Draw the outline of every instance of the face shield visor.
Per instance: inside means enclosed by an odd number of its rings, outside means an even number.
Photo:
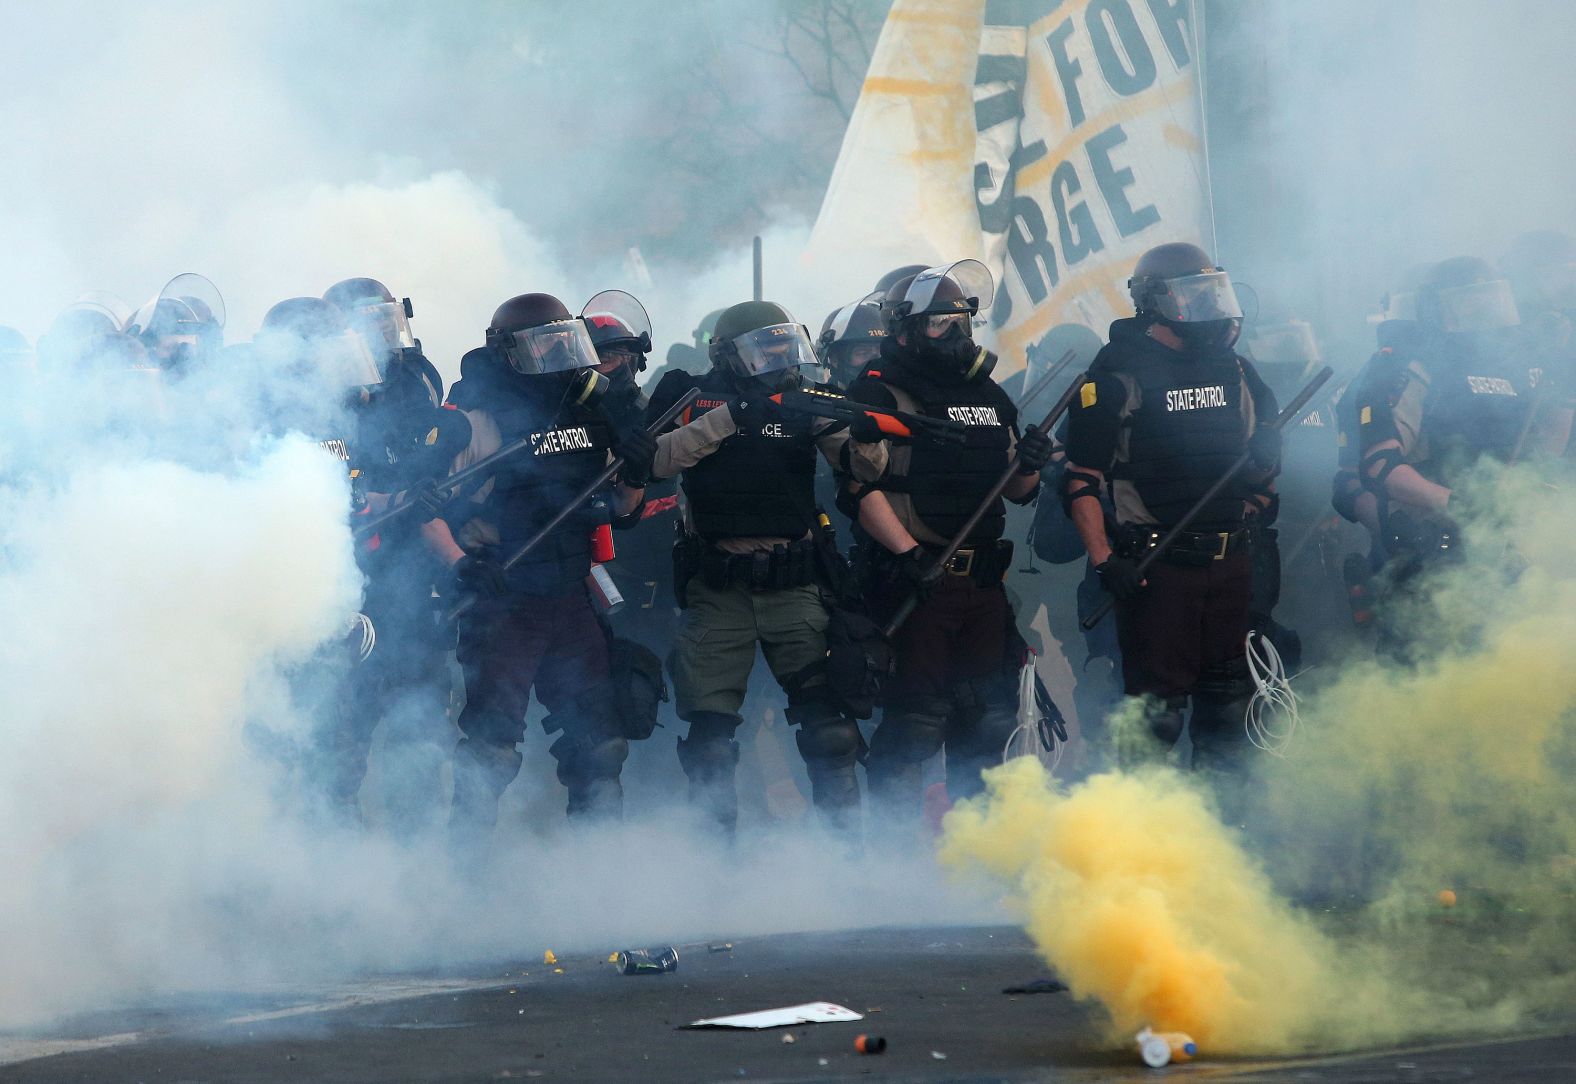
[[[346,316],[347,323],[362,340],[378,362],[380,370],[386,372],[388,362],[402,351],[416,348],[416,341],[410,325],[407,303],[402,301],[384,301],[376,297],[357,304]]]
[[[1223,270],[1165,279],[1155,297],[1156,310],[1162,318],[1175,323],[1202,323],[1243,318],[1243,312],[1228,275]]]
[[[988,269],[977,260],[967,259],[947,265],[928,268],[915,276],[903,298],[908,316],[964,314],[970,319],[991,306],[994,294],[993,280]]]
[[[1490,331],[1519,325],[1520,319],[1508,279],[1497,279],[1441,289],[1437,293],[1440,329],[1447,333],[1468,333]]]
[[[556,321],[517,331],[498,333],[493,344],[504,354],[513,370],[523,375],[542,375],[597,367],[598,357],[586,325],[580,318]]]
[[[600,360],[599,368],[605,373],[622,367],[638,365],[652,347],[652,335],[649,317],[641,303],[630,294],[619,290],[608,290],[595,295],[583,309],[581,315]]]
[[[794,323],[782,323],[761,328],[736,337],[732,341],[736,349],[736,357],[729,360],[738,375],[749,378],[794,370],[802,366],[820,367],[805,327]]]

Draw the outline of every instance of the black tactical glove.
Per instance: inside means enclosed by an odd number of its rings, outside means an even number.
[[[420,480],[404,492],[404,503],[418,505],[418,514],[421,522],[428,522],[442,518],[443,512],[447,504],[446,494],[440,492],[437,482],[429,478]]]
[[[613,448],[615,455],[625,460],[620,472],[620,482],[633,488],[644,488],[651,480],[657,446],[657,441],[644,428],[630,427],[619,431],[614,435]]]
[[[777,405],[764,393],[751,392],[730,401],[727,408],[739,432],[759,435],[764,427],[777,418]]]
[[[501,564],[491,558],[479,555],[467,555],[456,562],[451,568],[452,581],[457,592],[473,594],[480,598],[497,598],[507,591],[507,575]]]
[[[1018,473],[1025,475],[1036,475],[1050,461],[1054,448],[1054,441],[1049,435],[1032,428],[1017,441]]]
[[[927,597],[942,575],[942,571],[938,568],[932,569],[932,562],[926,558],[923,548],[917,545],[897,557],[897,567],[900,579],[908,587],[921,599]]]
[[[1277,428],[1268,428],[1260,427],[1248,438],[1247,447],[1251,465],[1259,471],[1266,472],[1273,470],[1279,462],[1282,454],[1282,432]]]
[[[848,429],[851,439],[856,442],[866,444],[875,444],[887,439],[888,435],[881,430],[878,420],[868,412],[862,411],[848,423]]]
[[[1136,596],[1144,584],[1136,561],[1113,555],[1096,568],[1103,588],[1119,601],[1126,601]]]

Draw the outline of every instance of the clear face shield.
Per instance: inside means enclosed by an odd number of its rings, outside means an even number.
[[[586,325],[581,319],[577,318],[557,321],[513,332],[500,333],[494,341],[514,370],[523,375],[542,375],[596,367],[598,363],[597,353]]]
[[[596,294],[583,308],[581,318],[585,323],[600,361],[599,369],[606,375],[623,367],[636,365],[652,349],[652,329],[648,314],[639,300],[622,290],[608,290]]]
[[[1223,271],[1213,271],[1164,280],[1162,291],[1156,295],[1156,308],[1162,317],[1171,322],[1184,324],[1243,319],[1243,311],[1227,274]]]
[[[766,377],[772,374],[796,370],[805,365],[817,370],[820,364],[815,355],[811,341],[804,327],[795,323],[782,323],[761,328],[732,339],[737,355],[729,360],[736,374],[745,378]]]
[[[988,269],[978,260],[966,259],[947,265],[928,268],[915,276],[903,299],[910,315],[964,316],[963,326],[970,327],[973,317],[992,306],[994,294],[993,279]],[[942,325],[941,334],[945,333],[947,327]]]
[[[1491,331],[1519,325],[1520,319],[1508,279],[1498,279],[1441,289],[1437,293],[1440,327],[1445,333],[1469,333]]]
[[[410,325],[407,303],[402,301],[386,301],[375,298],[357,304],[346,316],[347,322],[377,360],[381,371],[385,374],[390,360],[405,350],[415,349],[416,341]]]

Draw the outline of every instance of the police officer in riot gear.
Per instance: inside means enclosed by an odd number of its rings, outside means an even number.
[[[1165,754],[1180,737],[1189,698],[1194,769],[1231,770],[1243,767],[1249,750],[1243,715],[1253,687],[1244,656],[1253,579],[1247,517],[1269,505],[1279,454],[1278,433],[1261,425],[1277,414],[1273,393],[1234,348],[1242,315],[1228,276],[1196,245],[1172,242],[1147,251],[1139,260],[1129,286],[1137,315],[1117,320],[1071,407],[1062,498],[1107,592],[1114,596],[1125,694],[1150,699],[1145,719],[1149,738],[1117,735],[1118,756],[1131,761]],[[1140,577],[1136,565],[1244,451],[1253,451],[1253,462]],[[1109,485],[1116,524],[1115,538],[1110,537],[1100,497]]]
[[[526,711],[533,691],[549,714],[543,725],[558,736],[551,747],[560,781],[567,787],[569,814],[618,816],[622,809],[621,772],[628,740],[610,688],[607,639],[594,614],[586,583],[592,563],[593,531],[637,522],[655,445],[635,421],[610,417],[598,407],[607,384],[586,326],[551,295],[530,292],[507,300],[494,312],[484,349],[467,354],[450,401],[463,404],[474,431],[470,445],[452,464],[457,471],[522,437],[531,437],[531,450],[503,463],[484,483],[451,499],[426,529],[429,543],[453,570],[453,594],[473,593],[477,603],[460,621],[459,658],[465,673],[467,704],[458,721],[463,735],[455,754],[451,825],[462,845],[492,830],[500,796],[519,770]],[[618,455],[626,462],[617,483],[579,508],[525,558],[507,570],[503,563]]]
[[[286,307],[298,322],[332,330],[338,350],[359,352],[370,361],[367,378],[346,400],[349,420],[345,448],[362,517],[426,495],[426,511],[388,522],[376,533],[357,542],[357,561],[367,580],[361,609],[376,630],[375,649],[350,672],[340,707],[330,788],[332,801],[353,815],[374,731],[385,723],[383,769],[390,829],[405,837],[437,824],[439,773],[448,752],[449,653],[454,635],[440,623],[432,590],[444,569],[420,538],[420,524],[431,517],[433,483],[447,474],[451,461],[471,440],[470,426],[461,412],[441,409],[442,380],[422,353],[409,328],[410,301],[397,302],[380,282],[360,277],[331,286],[316,305],[308,298]]]
[[[423,399],[435,406],[443,402],[443,381],[436,368],[426,356],[410,325],[415,310],[409,298],[396,299],[388,287],[375,278],[357,277],[336,282],[324,292],[323,299],[340,311],[350,328],[365,344],[383,378],[379,391],[403,404],[419,404]]]
[[[1535,426],[1537,451],[1555,456],[1567,449],[1576,414],[1576,238],[1557,231],[1540,229],[1513,239],[1499,265],[1510,283],[1522,323],[1521,348],[1529,368],[1528,384],[1536,404]]]
[[[835,310],[827,316],[817,340],[817,353],[829,375],[829,386],[845,391],[879,355],[882,342],[887,336],[886,322],[880,308],[880,296],[873,295]]]
[[[709,346],[713,369],[702,378],[671,372],[654,391],[650,411],[657,414],[693,387],[702,394],[659,441],[656,476],[681,474],[687,514],[686,534],[675,551],[675,586],[684,609],[672,666],[679,716],[690,724],[677,749],[690,786],[691,801],[731,835],[736,826],[738,804],[735,781],[740,745],[734,740],[758,643],[788,700],[786,714],[809,773],[814,805],[832,825],[853,831],[858,823],[859,790],[855,766],[863,748],[860,731],[828,683],[826,671],[828,613],[822,592],[827,583],[824,524],[813,503],[817,452],[840,469],[871,479],[883,469],[872,445],[851,441],[844,425],[782,411],[770,396],[801,384],[801,369],[816,361],[807,331],[775,302],[744,302],[722,311]]]
[[[1484,455],[1507,462],[1537,450],[1534,405],[1518,312],[1510,286],[1485,260],[1458,256],[1438,263],[1424,280],[1416,295],[1417,337],[1413,350],[1380,354],[1353,389],[1361,482],[1377,499],[1377,516],[1387,563],[1380,578],[1379,647],[1405,656],[1411,636],[1398,625],[1403,601],[1415,591],[1411,581],[1432,565],[1460,558],[1460,531],[1451,513],[1455,487]]]
[[[1051,439],[1035,432],[1020,434],[1015,406],[990,375],[997,357],[973,340],[973,318],[990,305],[994,283],[978,261],[965,260],[894,281],[883,303],[889,329],[878,359],[850,389],[849,396],[879,408],[904,410],[966,424],[968,441],[960,447],[921,436],[891,443],[888,473],[872,485],[850,485],[863,535],[860,557],[875,612],[885,617],[916,592],[922,600],[895,636],[896,667],[866,764],[873,800],[906,819],[918,818],[924,762],[946,747],[948,793],[955,801],[982,790],[981,770],[998,762],[1016,724],[1018,667],[1023,661],[1023,644],[1002,582],[1012,559],[1012,545],[1004,540],[1005,508],[998,498],[933,583],[927,567],[982,502],[1016,453],[1020,465],[1004,495],[1018,504],[1033,501],[1051,451]]]

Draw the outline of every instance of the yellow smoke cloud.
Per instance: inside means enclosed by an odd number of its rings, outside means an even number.
[[[1036,759],[1024,757],[991,771],[987,796],[956,808],[946,819],[941,858],[958,870],[985,870],[1008,885],[1010,898],[1023,910],[1031,939],[1077,997],[1097,1000],[1110,1012],[1114,1037],[1129,1037],[1142,1026],[1185,1031],[1210,1051],[1273,1051],[1309,1045],[1336,1026],[1351,1027],[1396,995],[1378,977],[1347,983],[1340,978],[1343,959],[1334,944],[1275,894],[1269,880],[1217,820],[1201,795],[1180,776],[1162,770],[1096,776],[1066,792],[1053,786]]]
[[[1531,471],[1520,469],[1488,477],[1468,531],[1475,560],[1440,577],[1419,600],[1418,627],[1430,661],[1412,667],[1357,659],[1325,668],[1322,688],[1304,681],[1303,737],[1289,760],[1263,766],[1264,796],[1250,816],[1248,834],[1223,827],[1194,779],[1165,768],[1098,776],[1064,790],[1029,757],[990,772],[987,794],[954,810],[945,821],[941,857],[953,869],[1001,881],[1038,949],[1078,997],[1099,1002],[1109,1013],[1113,1039],[1128,1039],[1141,1026],[1187,1031],[1211,1052],[1275,1052],[1354,1046],[1418,1035],[1503,1030],[1569,1004],[1576,991],[1576,820],[1570,782],[1576,763],[1576,499],[1543,486]],[[1316,918],[1286,901],[1286,891],[1352,901]],[[1444,887],[1458,892],[1462,904],[1445,916],[1436,898]]]

